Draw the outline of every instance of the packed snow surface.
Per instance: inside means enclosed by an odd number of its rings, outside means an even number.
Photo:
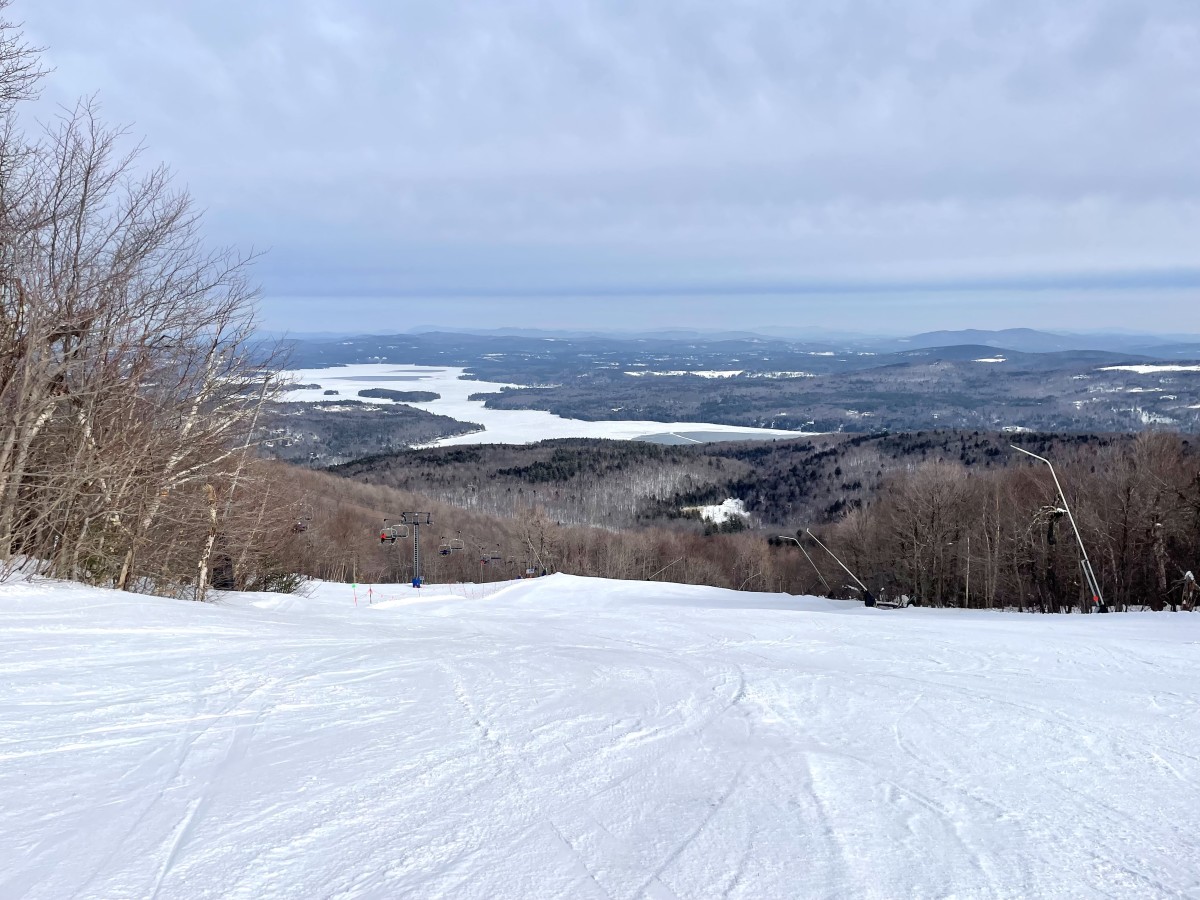
[[[926,610],[868,611],[858,604],[683,586],[553,576],[505,585],[413,588],[321,585],[313,596],[241,595],[202,605],[49,583],[0,586],[0,896],[18,898],[460,897],[464,898],[1125,897],[1200,896],[1200,615],[1047,616]]]
[[[709,435],[710,440],[725,434],[753,439],[802,437],[802,432],[696,422],[616,421],[588,421],[566,418],[545,411],[529,410],[487,409],[482,400],[467,399],[474,394],[498,393],[505,388],[519,389],[521,386],[464,379],[463,368],[384,364],[372,363],[313,369],[288,370],[282,374],[295,385],[317,384],[321,387],[287,391],[282,399],[292,402],[314,402],[351,399],[388,405],[390,399],[357,397],[360,389],[379,388],[406,391],[429,391],[439,394],[439,399],[429,402],[407,404],[430,412],[482,425],[483,431],[446,438],[437,442],[433,446],[493,443],[530,443],[553,438],[593,438],[636,439],[662,432]],[[328,388],[340,391],[336,398],[323,394]]]

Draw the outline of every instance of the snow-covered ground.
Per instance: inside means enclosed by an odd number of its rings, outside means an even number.
[[[464,897],[468,898],[1123,897],[1200,896],[1200,616],[1161,614],[1048,617],[924,610],[878,611],[847,603],[691,587],[552,576],[508,585],[431,589],[322,585],[312,598],[243,594],[205,605],[49,584],[0,586],[0,896],[7,898]]]
[[[743,370],[681,370],[659,371],[636,370],[623,372],[625,375],[634,377],[653,376],[692,376],[713,379],[723,379],[732,378],[743,374]]]
[[[409,404],[420,409],[484,426],[483,432],[451,437],[437,442],[436,446],[488,443],[529,443],[552,438],[596,438],[635,439],[660,434],[705,435],[701,440],[712,440],[723,434],[743,438],[797,438],[801,432],[693,422],[617,421],[591,422],[566,418],[545,411],[487,409],[482,401],[468,400],[472,393],[499,393],[503,388],[520,386],[463,379],[464,369],[386,364],[355,364],[330,368],[290,370],[284,373],[295,384],[320,384],[320,389],[290,390],[282,398],[292,402],[308,402],[352,399],[385,404],[393,401],[358,397],[358,390],[377,388],[405,391],[430,391],[441,395],[437,401]],[[324,390],[339,390],[338,397],[325,396]]]
[[[1098,371],[1123,371],[1144,374],[1195,372],[1200,372],[1200,365],[1166,364],[1140,364],[1136,365],[1119,365],[1103,367]]]
[[[698,512],[701,519],[718,524],[724,524],[735,518],[747,519],[749,514],[745,507],[744,501],[736,498],[729,498],[719,504],[691,507],[684,507],[684,512],[693,511]]]

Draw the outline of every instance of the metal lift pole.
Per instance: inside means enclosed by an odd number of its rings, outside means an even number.
[[[420,567],[420,525],[432,525],[431,513],[423,512],[403,512],[400,518],[401,523],[412,527],[413,533],[413,579],[412,584],[414,588],[420,588],[422,581]]]
[[[1106,614],[1109,610],[1104,600],[1098,580],[1094,573],[1080,533],[1054,468],[1050,460],[1015,445],[1009,444],[1013,449],[1040,461],[1046,464],[1050,470],[1058,493],[1073,529],[1082,555],[1081,566],[1089,587],[1093,593],[1093,601],[1098,607],[1097,611]]]
[[[413,528],[413,533],[414,537],[413,544],[413,570],[414,576],[413,580],[414,586],[419,587],[421,582],[420,571],[420,546],[419,542],[420,528],[419,522],[415,522]]]
[[[799,540],[795,537],[787,535],[778,535],[779,540],[789,540],[795,543],[812,566],[818,577],[825,588],[828,594],[832,594],[832,589],[817,566]]]
[[[806,528],[805,533],[811,538],[842,567],[844,571],[857,583],[864,593],[864,602],[874,607],[874,598],[867,587],[858,577],[854,575],[842,561],[812,533],[810,529]]]

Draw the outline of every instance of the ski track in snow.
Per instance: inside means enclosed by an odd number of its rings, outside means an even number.
[[[553,576],[507,585],[427,588],[416,604],[408,587],[377,586],[382,604],[355,607],[346,585],[319,585],[311,598],[229,594],[214,604],[194,604],[51,583],[0,585],[0,897],[292,898],[411,897],[521,898],[1060,897],[1200,897],[1200,616],[1159,614],[1063,617],[923,610],[877,611],[849,603],[683,586]]]

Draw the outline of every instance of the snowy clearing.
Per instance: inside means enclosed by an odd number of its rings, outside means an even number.
[[[656,376],[662,377],[669,376],[694,376],[711,379],[723,379],[732,378],[743,374],[743,370],[673,370],[671,371],[625,371],[624,375],[633,377]]]
[[[720,504],[689,507],[683,507],[684,512],[698,512],[702,520],[719,524],[724,524],[735,518],[748,519],[750,514],[745,507],[744,501],[734,498],[728,498]]]
[[[1160,364],[1133,364],[1102,367],[1098,371],[1126,371],[1144,375],[1148,374],[1178,372],[1200,372],[1200,365]]]
[[[0,586],[0,897],[271,897],[659,898],[1197,896],[1200,891],[1200,681],[1200,616],[1160,614],[1049,617],[919,610],[881,612],[850,603],[682,586],[553,576],[506,585],[369,589],[325,584],[311,597],[243,595],[201,605],[58,584]]]
[[[281,399],[291,402],[312,402],[352,399],[370,403],[392,403],[389,399],[357,397],[359,389],[386,388],[405,391],[422,390],[436,392],[441,397],[433,402],[407,404],[430,412],[482,425],[485,431],[442,439],[431,446],[495,443],[523,444],[554,438],[588,438],[639,439],[662,432],[739,436],[748,439],[776,438],[785,439],[805,436],[805,432],[693,422],[617,421],[587,421],[565,418],[545,411],[487,409],[482,401],[467,399],[475,393],[499,393],[504,387],[517,388],[521,386],[462,379],[465,369],[455,368],[371,363],[326,368],[289,370],[281,373],[295,384],[319,384],[320,388],[287,391]],[[324,389],[340,390],[337,398],[324,395]]]

